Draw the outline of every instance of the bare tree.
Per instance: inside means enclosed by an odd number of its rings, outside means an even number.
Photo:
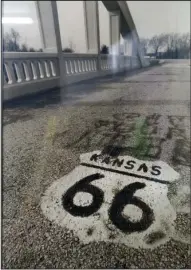
[[[15,29],[11,28],[11,33],[10,31],[11,38],[12,38],[14,43],[17,44],[18,44],[20,39],[20,36],[19,31],[18,33]]]
[[[21,47],[20,51],[23,52],[28,52],[28,46],[26,44],[22,44]]]
[[[105,45],[102,45],[100,51],[101,54],[109,54],[109,47]]]
[[[175,33],[170,33],[165,35],[165,43],[168,57],[172,58],[177,58],[177,51],[178,47],[177,46],[179,38],[179,34]],[[175,56],[176,53],[176,57]]]
[[[140,44],[143,51],[144,55],[147,54],[149,46],[149,39],[147,38],[140,38]]]
[[[63,49],[62,52],[69,53],[74,53],[74,51],[70,48],[67,47]]]
[[[29,52],[35,52],[35,49],[31,47],[29,48]]]
[[[166,34],[165,37],[165,43],[167,47],[167,50],[173,50],[171,51],[175,50],[177,43],[179,37],[177,33],[168,33],[170,34]]]
[[[3,51],[5,51],[12,52],[10,51],[19,52],[33,52],[38,51],[33,48],[29,48],[28,50],[28,46],[25,44],[19,44],[20,38],[20,34],[16,30],[12,28],[9,33],[5,33],[3,37]],[[42,49],[38,50],[41,51],[42,51]]]
[[[164,46],[165,42],[165,36],[166,38],[165,34],[160,34],[162,35],[156,35],[151,38],[149,44],[153,49],[155,54],[156,57],[160,48],[161,49]]]
[[[170,58],[174,59],[181,58],[190,58],[190,34],[188,33],[182,33],[184,34],[176,33],[167,33],[163,34],[154,36],[149,40],[145,38],[140,39],[140,42],[144,51],[147,52],[148,48],[150,48],[150,47],[154,50],[154,54],[160,58]],[[159,49],[163,49],[163,53],[162,51],[158,56]]]
[[[174,33],[169,33],[165,35],[165,44],[166,50],[165,55],[166,53],[166,58],[187,58],[189,57],[190,45],[190,37],[189,33],[182,34]]]
[[[20,47],[19,49],[19,44],[20,34],[17,32],[12,28],[10,32],[11,33],[6,33],[4,34],[3,43],[3,50],[6,51],[19,51]]]
[[[190,52],[190,34],[188,33],[184,33],[186,34],[183,34],[180,36],[179,37],[177,40],[177,46],[179,53],[179,57],[185,58],[189,58]]]

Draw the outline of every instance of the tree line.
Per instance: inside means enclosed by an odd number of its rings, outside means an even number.
[[[155,58],[172,59],[179,59],[190,58],[190,34],[188,33],[178,34],[180,33],[162,33],[164,34],[156,35],[154,36],[149,39],[150,38],[141,38],[140,41],[143,50],[145,55],[152,56],[150,55],[157,57]],[[149,53],[152,49],[153,53]]]
[[[165,34],[156,35],[150,38],[141,38],[140,43],[145,55],[151,56],[155,56],[157,58],[170,59],[168,58],[177,59],[190,58],[190,33],[177,34],[179,33],[171,33],[167,34],[163,33]],[[37,50],[31,47],[29,47],[24,43],[20,44],[20,40],[21,36],[16,30],[12,28],[9,33],[5,33],[3,37],[3,51],[12,52],[42,52],[42,48]],[[71,40],[69,46],[61,50],[66,53],[75,53],[74,46]],[[103,44],[100,49],[100,54],[109,54],[109,47]],[[152,49],[153,53],[149,53]]]
[[[6,32],[3,37],[3,51],[6,52],[42,52],[43,50],[41,49],[37,50],[32,47],[28,47],[25,43],[20,44],[20,39],[21,37],[19,33],[15,29],[11,28],[10,32]],[[66,53],[73,53],[75,52],[74,47],[75,47],[72,42],[71,40],[69,43],[69,47],[64,48],[62,51]],[[109,53],[109,48],[105,45],[103,45],[101,49],[103,52],[104,53]]]
[[[19,33],[15,29],[11,28],[10,32],[6,32],[3,37],[3,51],[6,52],[42,52],[43,50],[41,49],[37,50],[32,47],[28,47],[25,43],[20,44],[20,39],[21,37]],[[72,41],[70,41],[69,44],[70,45],[62,50],[65,53],[75,53],[74,47],[75,47]],[[109,47],[105,45],[102,45],[100,50],[102,54],[109,54]]]
[[[100,49],[100,53],[103,54],[109,54],[109,47],[108,46],[103,44]],[[74,53],[75,52],[72,46],[68,46],[70,47],[66,47],[65,49],[61,50],[66,53]]]
[[[19,42],[21,37],[19,33],[15,29],[11,28],[10,32],[6,32],[3,37],[3,51],[12,52],[42,52],[42,49],[37,50],[32,47],[28,47],[25,43],[20,44]]]

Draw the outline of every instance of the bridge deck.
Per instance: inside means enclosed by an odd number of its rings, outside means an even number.
[[[23,99],[12,104],[7,104],[3,111],[3,255],[3,268],[124,268],[189,268],[190,237],[189,202],[190,172],[189,168],[190,156],[190,67],[188,61],[172,61],[161,66],[146,69],[142,72],[131,74],[131,76],[119,76],[115,78],[108,77],[82,84],[71,86],[61,91],[56,90],[33,97]],[[52,221],[44,213],[41,202],[43,194],[52,183],[69,173],[80,164],[80,154],[106,149],[106,145],[110,150],[117,149],[120,153],[114,155],[124,156],[128,155],[145,162],[162,160],[180,174],[180,178],[168,186],[168,199],[173,209],[175,233],[169,225],[172,221],[171,214],[166,213],[163,196],[158,203],[161,210],[161,218],[159,223],[153,223],[153,231],[142,240],[154,250],[136,247],[136,243],[122,245],[123,237],[116,238],[111,236],[103,235],[101,241],[93,235],[103,227],[99,225],[89,223],[86,238],[91,237],[96,241],[83,244],[83,230],[81,237],[73,231],[67,231],[65,227],[69,226],[68,221],[52,215]],[[124,238],[134,239],[135,234],[141,237],[141,233],[134,232],[134,235],[124,234]],[[109,201],[104,203],[106,211],[111,203],[112,198],[108,197]],[[83,227],[83,221],[89,217],[79,219],[79,226]],[[81,174],[86,174],[87,167],[83,167]],[[143,198],[142,192],[137,191],[137,196]],[[107,186],[104,200],[107,200]],[[114,228],[114,233],[119,233],[118,229]],[[67,226],[62,226],[65,221]],[[158,196],[156,191],[154,198]],[[71,217],[70,223],[74,222]],[[74,181],[71,176],[69,180]]]

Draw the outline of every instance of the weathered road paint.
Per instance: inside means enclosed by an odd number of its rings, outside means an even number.
[[[166,163],[162,161],[158,161],[152,162],[139,160],[130,156],[112,157],[108,155],[103,156],[100,151],[94,151],[94,152],[81,155],[81,163],[85,165],[90,165],[97,167],[105,168],[112,171],[114,170],[119,173],[130,174],[128,175],[144,178],[148,180],[155,180],[162,183],[173,182],[174,180],[179,178],[179,174]]]
[[[81,164],[68,174],[52,184],[45,193],[42,199],[42,208],[43,212],[49,219],[66,228],[73,230],[84,243],[92,241],[109,241],[119,243],[123,243],[129,246],[137,248],[153,248],[168,241],[173,236],[174,230],[174,222],[177,214],[167,198],[168,184],[179,178],[179,174],[167,164],[161,161],[151,162],[139,160],[129,156],[119,156],[117,158],[106,155],[101,155],[101,151],[94,151],[94,152],[81,155]]]

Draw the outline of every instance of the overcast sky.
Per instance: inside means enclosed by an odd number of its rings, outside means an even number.
[[[126,1],[129,7],[140,37],[148,37],[165,32],[180,32],[178,33],[190,32],[190,1]],[[82,1],[57,1],[62,43],[63,48],[72,43],[75,52],[86,53],[85,32],[83,10],[83,5]],[[41,48],[41,42],[38,24],[34,1],[5,1],[3,4],[3,16],[7,17],[14,16],[25,16],[33,18],[33,24],[29,25],[22,25],[4,24],[3,28],[6,33],[10,28],[14,28],[21,34],[21,42],[27,43],[29,47]],[[100,38],[101,44],[109,45],[109,16],[107,11],[100,0],[99,3]]]

